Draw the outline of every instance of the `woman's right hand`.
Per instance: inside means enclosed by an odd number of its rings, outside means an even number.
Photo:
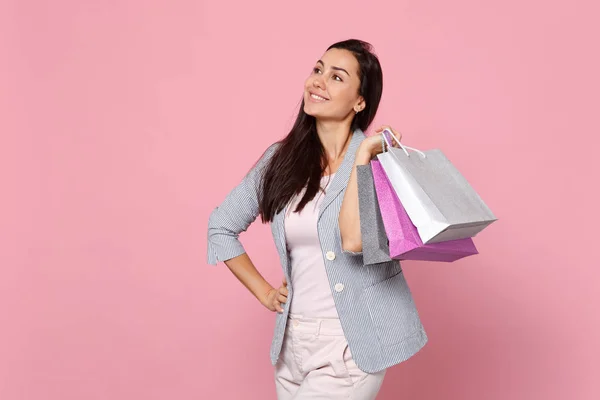
[[[288,294],[287,283],[286,279],[284,278],[281,286],[277,289],[273,288],[269,290],[266,296],[266,299],[264,303],[265,307],[271,311],[276,311],[281,313],[284,311],[281,305],[282,303],[286,303]]]

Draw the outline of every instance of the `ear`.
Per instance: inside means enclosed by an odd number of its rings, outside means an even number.
[[[365,109],[366,105],[365,99],[361,96],[359,96],[359,98],[357,102],[354,107],[355,114],[356,113],[360,112]]]

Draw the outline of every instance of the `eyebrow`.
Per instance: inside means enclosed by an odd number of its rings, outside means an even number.
[[[333,66],[331,67],[333,70],[342,71],[348,75],[349,76],[351,75],[344,69],[340,67]],[[317,63],[321,63],[325,68],[325,65],[323,61],[322,60],[318,60]]]

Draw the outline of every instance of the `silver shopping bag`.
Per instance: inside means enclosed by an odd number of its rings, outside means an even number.
[[[363,262],[366,265],[381,263],[391,261],[388,240],[382,218],[376,193],[371,165],[357,165],[357,176],[360,224],[362,244]]]
[[[385,152],[378,154],[378,158],[388,178],[412,222],[416,227],[423,243],[428,244],[473,237],[497,219],[491,211],[461,173],[456,169],[439,149],[430,150],[423,152],[403,145],[390,131],[386,130],[383,135],[388,148]],[[386,134],[388,134],[399,144],[400,148],[393,148]]]

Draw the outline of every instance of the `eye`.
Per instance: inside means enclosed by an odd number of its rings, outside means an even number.
[[[333,74],[333,79],[337,81],[341,82],[343,81],[339,75],[335,74],[334,76]]]
[[[314,67],[313,69],[313,73],[320,73],[321,71],[322,70],[318,67]]]

